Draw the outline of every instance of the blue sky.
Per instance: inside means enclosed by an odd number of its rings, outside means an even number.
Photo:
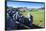
[[[40,3],[33,3],[29,2],[31,3],[21,2],[7,2],[7,6],[16,8],[19,7],[23,7],[34,8],[39,8],[44,7],[44,4]]]

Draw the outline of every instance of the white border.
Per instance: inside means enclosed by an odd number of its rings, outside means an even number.
[[[5,31],[5,0],[0,0],[0,31]],[[45,31],[46,28],[45,29],[29,29],[29,30],[16,30],[16,31]],[[33,2],[45,2],[45,0],[23,0],[23,1],[33,1]],[[46,7],[46,4],[45,4],[45,7]],[[45,10],[45,13],[46,13],[46,10]],[[45,17],[45,20],[46,20],[46,17]],[[19,1],[22,1],[22,0]],[[45,15],[46,16],[46,14]],[[46,22],[46,21],[45,21]],[[13,30],[12,30],[13,31]],[[15,30],[14,31],[15,31]]]
[[[4,24],[5,22],[5,5],[4,0],[0,0],[0,31],[4,31],[5,27],[4,29],[5,26]]]

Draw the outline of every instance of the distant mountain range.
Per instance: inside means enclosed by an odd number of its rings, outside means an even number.
[[[11,8],[16,10],[16,9],[20,11],[27,11],[27,10],[31,11],[32,9],[37,10],[34,8],[30,9],[32,8],[22,7],[15,8],[9,7],[6,8]],[[44,7],[40,8],[37,9],[39,10],[44,10],[46,8]]]
[[[24,11],[27,10],[25,11],[30,10],[26,7],[18,7],[17,9],[21,11]]]
[[[38,9],[44,9],[45,11],[45,7],[43,7],[41,8]]]

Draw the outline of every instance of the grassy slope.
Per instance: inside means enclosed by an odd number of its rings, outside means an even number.
[[[26,16],[30,14],[33,16],[33,24],[43,27],[44,25],[44,10],[39,10],[35,11],[37,10],[33,11],[35,10],[31,11],[22,12],[23,15]]]
[[[44,10],[40,10],[38,11],[34,11],[30,12],[33,16],[33,24],[35,24],[42,27],[44,26]]]

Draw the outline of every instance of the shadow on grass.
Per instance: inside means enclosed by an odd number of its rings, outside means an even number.
[[[41,29],[45,27],[40,27],[36,25],[33,24],[31,28],[27,28],[23,27],[19,29],[19,28],[15,30],[20,30],[31,29]]]

